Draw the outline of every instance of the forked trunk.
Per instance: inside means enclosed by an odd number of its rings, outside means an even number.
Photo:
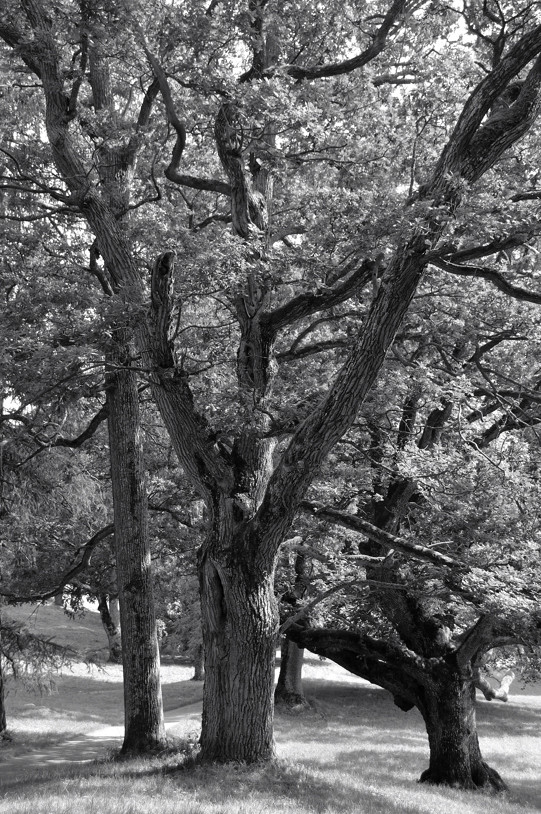
[[[274,755],[273,722],[273,693],[277,619],[273,586],[274,574],[272,569],[257,578],[240,562],[227,566],[205,555],[200,565],[203,625],[205,646],[205,676],[201,744],[201,759],[206,761],[254,763],[271,759]]]
[[[114,622],[110,609],[107,595],[103,594],[99,596],[98,609],[103,627],[107,636],[109,653],[108,662],[122,664],[122,650],[120,626]]]
[[[288,638],[284,638],[281,647],[281,663],[279,675],[275,691],[275,704],[281,704],[288,707],[305,706],[309,706],[303,691],[302,680],[302,669],[303,665],[304,649],[299,647],[292,641]]]
[[[458,670],[450,672],[429,688],[425,688],[424,697],[419,707],[425,721],[429,740],[430,754],[429,768],[421,775],[420,782],[448,785],[464,789],[492,788],[497,791],[505,790],[506,786],[498,773],[484,762],[479,747],[476,724],[475,699],[475,688],[473,680],[463,678]]]

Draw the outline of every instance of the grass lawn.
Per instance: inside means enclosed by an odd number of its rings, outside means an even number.
[[[402,713],[387,694],[344,672],[331,663],[310,656],[305,670],[307,694],[315,699],[315,708],[301,715],[278,713],[276,723],[278,762],[266,767],[229,766],[221,767],[182,766],[178,757],[120,762],[107,761],[75,769],[58,768],[9,788],[0,797],[0,814],[148,814],[313,814],[518,814],[541,812],[541,696],[517,695],[508,704],[480,702],[479,714],[481,747],[486,760],[498,770],[511,787],[510,795],[501,797],[422,786],[415,782],[427,764],[428,748],[422,720],[416,712]],[[20,744],[20,736],[28,745],[40,724],[43,738],[60,728],[78,727],[78,732],[121,720],[121,688],[119,667],[101,673],[78,664],[73,673],[61,677],[55,694],[41,697],[17,692],[8,699],[9,724]],[[166,706],[170,708],[192,701],[194,692],[201,692],[201,685],[188,681],[189,668],[166,665],[164,670]],[[180,724],[173,732],[180,737],[193,736],[193,722]]]
[[[1,754],[20,754],[29,748],[59,743],[77,735],[108,725],[123,724],[123,704],[122,667],[118,665],[75,662],[53,678],[52,692],[40,694],[27,689],[19,682],[8,679],[6,701],[9,731],[14,737],[13,743],[3,748]],[[65,614],[61,608],[51,604],[34,606],[23,605],[2,609],[5,616],[24,623],[27,628],[37,634],[52,638],[60,644],[71,647],[82,654],[104,659],[107,654],[107,641],[98,613],[90,610],[80,617],[72,618]],[[194,668],[175,664],[162,664],[162,688],[165,710],[202,700],[202,683],[190,681]]]

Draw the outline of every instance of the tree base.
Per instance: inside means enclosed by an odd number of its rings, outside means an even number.
[[[124,743],[117,755],[118,759],[141,757],[155,757],[168,751],[172,746],[167,738],[162,740],[151,740],[139,741],[135,743]]]
[[[311,706],[309,701],[303,694],[291,691],[282,690],[280,693],[275,692],[274,700],[275,708],[298,712],[309,709]]]
[[[419,780],[420,783],[427,783],[435,785],[443,785],[464,790],[469,790],[474,791],[479,790],[490,791],[496,793],[506,792],[509,789],[497,771],[490,767],[486,763],[482,762],[476,770],[465,776],[460,776],[452,773],[447,770],[437,771],[433,769],[428,769],[423,772]]]

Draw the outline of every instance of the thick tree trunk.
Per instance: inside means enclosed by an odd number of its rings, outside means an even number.
[[[167,742],[163,718],[159,653],[152,588],[146,485],[139,413],[139,401],[136,373],[129,368],[130,348],[119,336],[118,341],[109,353],[110,370],[108,379],[109,429],[111,472],[113,494],[116,562],[123,644],[125,731],[122,753],[145,753],[164,748]]]
[[[275,704],[281,704],[288,707],[303,706],[309,706],[303,691],[302,682],[302,672],[304,649],[299,647],[292,641],[288,638],[283,638],[281,648],[281,663],[279,675],[274,696]]]
[[[100,594],[98,604],[98,609],[103,627],[107,636],[109,652],[109,662],[118,664],[122,663],[122,648],[120,627],[114,621],[110,609],[107,594]]]
[[[274,756],[273,721],[273,693],[277,622],[277,613],[274,595],[274,573],[272,568],[260,575],[250,573],[250,569],[239,562],[226,565],[203,555],[200,567],[203,624],[205,647],[205,676],[201,744],[201,756],[204,761],[240,761],[248,763],[269,760]]]
[[[430,754],[429,768],[421,775],[420,782],[448,785],[464,789],[491,788],[498,791],[506,790],[506,786],[498,773],[484,762],[481,755],[477,734],[475,708],[475,688],[473,680],[464,679],[458,671],[452,671],[431,687],[425,689],[424,696],[419,706],[425,721],[429,740]]]

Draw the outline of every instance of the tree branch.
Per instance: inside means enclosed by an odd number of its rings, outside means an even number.
[[[93,417],[84,431],[75,438],[71,439],[61,437],[52,442],[51,446],[74,448],[78,448],[86,441],[94,435],[100,425],[107,420],[109,412],[109,406],[106,402]]]
[[[298,80],[310,80],[341,75],[351,72],[366,65],[381,53],[385,47],[389,34],[401,16],[406,13],[410,4],[407,0],[394,0],[384,17],[382,22],[375,34],[371,45],[353,58],[334,63],[309,67],[303,67],[295,65],[287,66],[285,70],[292,77]]]
[[[60,593],[74,578],[88,567],[94,550],[101,542],[111,536],[114,532],[114,525],[111,523],[101,529],[78,550],[83,552],[79,561],[70,567],[60,578],[57,584],[50,590],[25,596],[18,596],[4,591],[0,591],[0,596],[3,596],[9,604],[16,604],[30,602],[41,602],[53,597]]]
[[[437,565],[441,565],[455,569],[464,570],[465,565],[454,559],[429,548],[412,543],[379,528],[357,516],[310,501],[301,501],[299,508],[304,512],[366,535],[373,541],[387,549],[399,551],[408,556]]]
[[[299,295],[273,311],[264,314],[261,321],[272,334],[276,334],[280,329],[294,322],[317,312],[328,309],[344,302],[369,283],[374,274],[378,274],[383,262],[382,256],[378,256],[375,261],[367,259],[345,280],[341,280],[332,286],[315,293],[307,293]]]
[[[133,24],[139,35],[143,49],[154,73],[166,110],[167,119],[175,131],[176,135],[176,142],[174,146],[170,162],[164,173],[167,179],[176,184],[200,190],[210,191],[230,196],[231,190],[229,185],[218,180],[204,179],[180,173],[178,170],[186,142],[186,128],[184,122],[180,120],[177,114],[166,75],[159,61],[153,54],[148,47],[144,33],[137,21],[133,19]]]
[[[483,614],[473,626],[465,633],[460,644],[456,650],[455,654],[458,664],[462,666],[466,666],[472,662],[479,651],[486,647],[490,642],[494,634],[494,619],[491,615]]]
[[[477,266],[461,265],[445,260],[432,257],[429,262],[436,267],[442,270],[455,275],[485,279],[492,283],[496,288],[509,296],[522,301],[530,302],[536,304],[541,304],[541,293],[530,292],[526,289],[516,286],[508,282],[499,272],[485,267]]]

